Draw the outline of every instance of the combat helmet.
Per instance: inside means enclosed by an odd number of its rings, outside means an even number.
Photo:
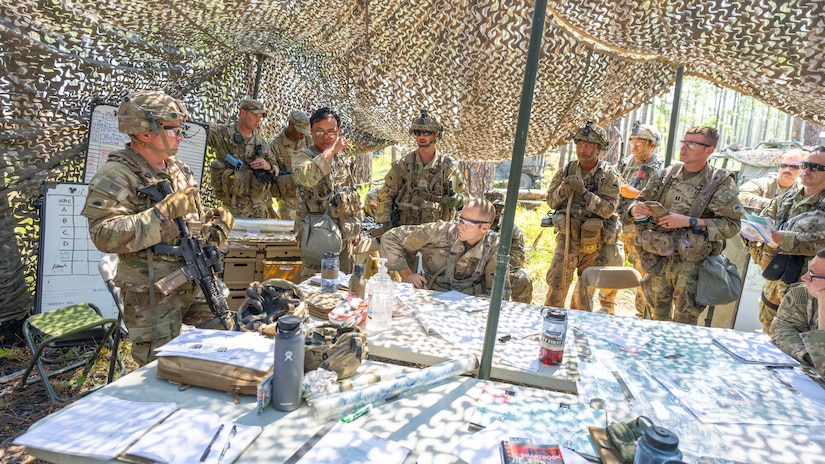
[[[491,202],[494,206],[505,205],[505,198],[503,193],[497,190],[489,190],[484,193],[485,199]]]
[[[422,108],[420,111],[420,116],[413,120],[410,127],[410,135],[414,135],[414,131],[419,130],[426,131],[430,131],[438,134],[439,138],[440,138],[443,132],[443,127],[436,119],[436,118],[429,114],[427,108]]]
[[[150,132],[159,128],[161,121],[180,120],[186,120],[188,116],[187,110],[180,101],[162,92],[156,91],[135,91],[124,97],[117,114],[119,132],[132,135]]]
[[[595,125],[592,120],[588,120],[585,125],[577,131],[573,139],[575,143],[582,140],[600,145],[602,150],[607,150],[607,137],[606,132],[602,127]]]
[[[635,121],[632,126],[631,133],[630,137],[638,138],[647,140],[652,141],[654,145],[658,145],[662,137],[661,134],[657,128],[651,125],[647,124],[639,124],[639,121]]]

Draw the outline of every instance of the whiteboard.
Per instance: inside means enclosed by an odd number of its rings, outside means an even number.
[[[98,264],[104,254],[96,249],[90,238],[87,219],[80,214],[84,206],[89,186],[85,184],[60,183],[45,185],[43,202],[41,209],[40,245],[36,291],[35,313],[50,311],[69,305],[84,302],[92,303],[100,309],[103,316],[107,318],[116,318],[118,314],[117,307],[98,270]]]
[[[84,175],[84,182],[89,183],[94,175],[105,162],[111,152],[123,149],[130,140],[129,135],[118,132],[117,125],[117,107],[105,104],[98,104],[93,108],[91,117]],[[208,125],[187,121],[190,128],[187,132],[187,138],[181,141],[176,157],[187,165],[192,171],[198,186],[200,186],[203,172],[208,136]]]

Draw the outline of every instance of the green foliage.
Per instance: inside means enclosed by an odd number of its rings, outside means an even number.
[[[533,281],[533,302],[537,304],[543,304],[547,286],[545,282],[545,275],[552,260],[556,243],[553,228],[544,228],[540,226],[541,219],[550,208],[544,203],[537,209],[528,209],[521,205],[516,208],[514,224],[520,228],[524,234],[526,250],[526,269]]]

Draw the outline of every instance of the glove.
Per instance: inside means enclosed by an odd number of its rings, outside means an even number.
[[[454,195],[452,196],[445,196],[441,198],[441,204],[450,209],[458,209],[464,206],[464,197],[460,195]]]
[[[257,179],[261,182],[265,184],[277,184],[277,175],[270,172],[260,169],[253,169],[253,173]]]
[[[234,226],[234,217],[229,211],[221,207],[208,210],[204,216],[204,223],[211,225],[208,240],[221,246],[223,246],[230,232]]]
[[[187,188],[174,192],[155,204],[154,206],[163,219],[174,219],[186,216],[187,214],[199,212],[197,195],[200,193],[198,187],[187,187]]]
[[[571,175],[566,178],[564,182],[567,184],[570,194],[583,194],[585,190],[584,181],[580,176],[576,175]]]

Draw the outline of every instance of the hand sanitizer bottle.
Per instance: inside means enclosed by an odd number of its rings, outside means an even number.
[[[392,309],[394,297],[394,288],[393,283],[389,276],[385,265],[387,260],[386,258],[372,258],[379,262],[379,266],[377,274],[370,278],[367,288],[369,296],[369,317],[367,323],[367,331],[379,331],[387,329],[391,326],[392,318]]]

